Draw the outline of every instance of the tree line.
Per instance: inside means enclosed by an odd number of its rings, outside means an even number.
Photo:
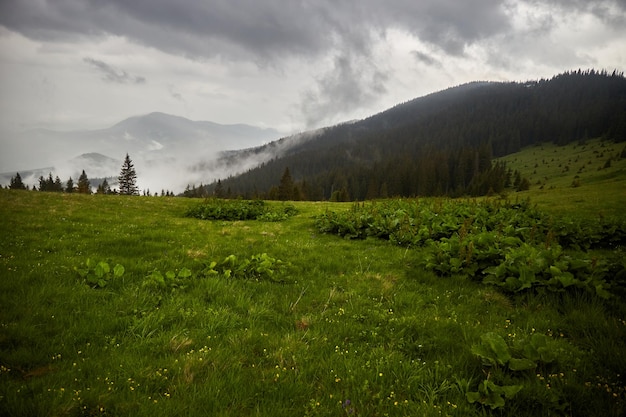
[[[328,127],[314,139],[294,145],[278,156],[240,175],[223,179],[202,187],[198,194],[272,198],[279,198],[280,180],[286,168],[298,189],[294,199],[317,200],[359,200],[399,196],[456,196],[498,193],[510,183],[513,189],[518,174],[494,162],[496,158],[517,152],[527,146],[548,142],[560,145],[597,138],[618,142],[626,141],[626,80],[623,73],[592,70],[584,71],[565,72],[549,79],[519,83],[471,83],[410,101],[358,122]],[[520,177],[518,184],[526,185]]]
[[[139,195],[139,190],[137,186],[137,174],[131,159],[127,153],[117,179],[118,181],[119,189],[112,189],[108,182],[107,178],[103,179],[96,188],[96,194]],[[85,171],[83,169],[76,185],[71,176],[66,182],[61,181],[59,176],[53,179],[51,172],[48,177],[40,176],[38,189],[34,184],[31,189],[46,192],[59,192],[89,194],[93,193],[92,185]],[[18,171],[15,176],[10,179],[9,189],[18,190],[29,190]]]

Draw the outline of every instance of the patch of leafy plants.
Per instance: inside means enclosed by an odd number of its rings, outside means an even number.
[[[84,265],[84,266],[74,268],[81,278],[83,278],[85,283],[86,284],[93,288],[104,288],[114,279],[122,277],[125,273],[125,269],[122,265],[116,264],[112,269],[108,262],[104,261],[96,262],[88,258]]]
[[[563,291],[572,288],[583,288],[603,298],[609,298],[611,271],[615,269],[606,259],[599,259],[584,252],[583,248],[611,245],[621,242],[626,229],[621,222],[599,224],[590,236],[585,237],[582,227],[571,220],[556,222],[530,205],[528,201],[509,203],[501,201],[401,200],[391,200],[367,204],[356,204],[344,212],[327,211],[316,218],[316,226],[321,232],[335,234],[350,239],[362,239],[368,237],[378,237],[402,246],[426,248],[424,267],[444,276],[456,274],[497,286],[508,292],[535,290]]]
[[[284,267],[285,263],[264,253],[253,255],[249,258],[240,259],[234,255],[230,255],[220,262],[213,261],[206,264],[200,273],[201,276],[222,276],[226,278],[243,279],[254,280],[259,281],[264,280],[277,281],[276,273]]]
[[[297,214],[298,210],[292,205],[285,204],[280,206],[272,206],[261,200],[244,200],[240,199],[234,200],[213,198],[204,200],[202,203],[197,204],[186,211],[185,216],[206,220],[217,220],[236,221],[241,220],[282,221]]]
[[[194,276],[189,268],[183,268],[177,272],[172,271],[168,271],[163,274],[158,269],[153,271],[143,280],[143,288],[161,289],[160,290],[181,288],[181,289],[185,288],[186,282]]]
[[[195,280],[215,276],[222,277],[228,279],[241,279],[246,280],[283,282],[279,273],[285,266],[284,262],[270,256],[266,253],[254,254],[248,258],[240,258],[233,254],[229,255],[221,261],[212,261],[203,263],[200,271],[195,272],[185,267],[181,269],[177,272],[173,271],[168,271],[164,273],[156,269],[146,276],[142,285],[143,287],[158,290],[169,290],[184,289]]]
[[[503,408],[507,399],[511,399],[524,388],[524,374],[534,370],[538,367],[553,363],[557,356],[554,349],[550,344],[550,338],[544,334],[535,333],[521,343],[522,348],[515,349],[507,344],[503,337],[494,332],[489,332],[482,335],[479,343],[472,346],[471,350],[481,361],[486,378],[479,383],[476,391],[466,392],[466,398],[471,403],[479,403],[492,409]]]

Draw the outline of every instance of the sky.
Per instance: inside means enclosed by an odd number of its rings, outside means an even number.
[[[625,71],[626,65],[626,0],[246,0],[0,0],[0,132],[37,128],[66,130],[106,128],[130,116],[158,111],[197,120],[207,120],[225,124],[242,123],[293,133],[369,116],[401,102],[471,81],[524,81],[550,77],[564,71],[589,68]]]

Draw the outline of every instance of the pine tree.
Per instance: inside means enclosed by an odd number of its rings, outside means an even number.
[[[292,178],[288,166],[284,172],[280,181],[278,189],[278,199],[282,201],[293,200],[294,183]]]
[[[19,173],[16,173],[16,176],[11,178],[9,188],[12,189],[26,190],[26,186],[25,186]]]
[[[218,179],[218,181],[216,185],[213,193],[216,198],[224,198],[225,196],[225,192],[222,184],[220,179]]]
[[[64,190],[64,189],[63,185],[59,176],[56,176],[54,183],[54,187],[53,191],[58,192],[63,192]]]
[[[91,185],[87,176],[84,170],[83,170],[80,176],[78,181],[77,192],[80,193],[87,194],[91,194]]]
[[[111,194],[111,189],[106,178],[105,178],[101,184],[102,190],[104,194]]]
[[[139,195],[139,190],[136,184],[137,175],[131,160],[127,153],[118,178],[119,184],[119,193],[123,195]]]
[[[68,193],[72,193],[75,191],[73,179],[70,177],[67,182],[65,191]]]

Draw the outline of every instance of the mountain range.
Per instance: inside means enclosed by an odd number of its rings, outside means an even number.
[[[199,188],[205,195],[226,189],[231,196],[271,198],[287,169],[294,183],[293,198],[328,199],[339,191],[344,199],[363,199],[390,196],[480,194],[504,185],[504,167],[493,172],[492,158],[512,153],[530,145],[545,142],[563,144],[598,137],[615,141],[626,141],[626,80],[623,73],[579,70],[536,81],[518,82],[473,82],[414,99],[367,118],[285,137],[275,130],[243,125],[222,125],[208,121],[199,122],[161,113],[153,113],[124,120],[107,129],[69,132],[38,130],[24,133],[11,142],[15,148],[3,153],[4,159],[19,160],[20,153],[27,157],[35,151],[46,158],[40,164],[49,168],[21,172],[26,183],[33,184],[38,176],[52,172],[64,181],[70,176],[75,179],[83,168],[90,177],[117,177],[125,153],[130,154],[137,170],[140,189],[183,191],[186,185],[210,184]],[[6,184],[16,170],[7,171],[0,180]]]
[[[234,173],[227,171],[201,173],[198,166],[218,168],[212,162],[225,150],[248,148],[278,139],[282,134],[276,130],[241,124],[224,125],[208,121],[193,121],[182,117],[157,112],[146,115],[131,117],[105,129],[62,132],[40,129],[15,133],[6,143],[0,162],[0,182],[6,184],[18,170],[26,183],[35,184],[40,175],[48,176],[49,171],[65,180],[71,175],[75,180],[84,168],[89,177],[116,177],[126,153],[130,155],[138,172],[140,186],[144,188],[159,187],[183,189],[187,182],[194,182],[206,177],[210,179]]]

